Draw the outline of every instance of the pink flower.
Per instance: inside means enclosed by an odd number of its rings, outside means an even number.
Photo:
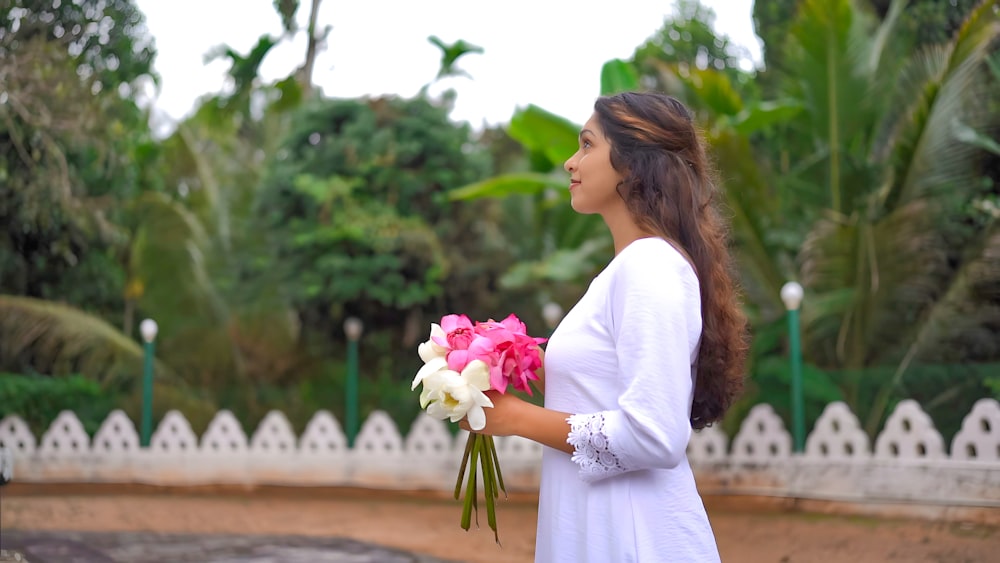
[[[537,370],[542,367],[540,345],[547,339],[528,336],[526,326],[513,313],[500,322],[491,320],[474,324],[467,316],[451,314],[443,317],[440,324],[432,323],[429,339],[419,344],[417,351],[424,364],[418,371],[411,384],[411,390],[421,386],[420,405],[431,417],[456,422],[466,417],[470,427],[467,455],[462,459],[459,481],[463,479],[470,462],[474,472],[477,465],[483,468],[484,487],[489,499],[503,488],[498,461],[485,452],[494,451],[493,436],[477,433],[486,426],[486,409],[495,406],[487,392],[491,389],[504,393],[510,385],[531,394],[529,382],[538,379]],[[463,528],[469,530],[467,522],[476,501],[476,480],[470,477],[468,490],[464,501]],[[494,503],[486,502],[491,529],[496,533]]]
[[[488,338],[476,335],[469,344],[467,349],[454,349],[448,352],[446,357],[449,369],[455,371],[461,372],[468,364],[475,360],[480,360],[491,366],[495,360],[494,353],[495,347],[494,343]]]
[[[513,385],[515,389],[532,394],[529,382],[539,379],[535,372],[542,366],[539,345],[547,339],[531,337],[526,334],[526,326],[515,315],[511,314],[501,322],[491,320],[476,324],[476,332],[490,339],[494,346],[495,361],[490,364],[490,380],[491,388],[502,393],[506,392],[508,385]]]
[[[465,315],[457,315],[453,314],[442,317],[440,325],[445,333],[444,339],[439,336],[433,338],[436,343],[452,350],[463,350],[468,349],[476,335],[474,326],[471,320]]]
[[[474,360],[480,360],[491,366],[495,360],[494,353],[494,343],[489,339],[476,333],[475,326],[467,316],[453,314],[442,317],[438,332],[433,329],[436,325],[432,325],[432,331],[430,342],[442,349],[447,360],[448,369],[453,371],[460,372]]]
[[[542,365],[539,345],[547,339],[528,336],[525,324],[513,313],[499,322],[491,320],[474,323],[465,315],[450,314],[443,317],[439,325],[432,324],[430,338],[417,349],[425,363],[439,357],[450,371],[460,372],[475,360],[483,361],[489,368],[489,387],[504,394],[511,385],[518,390],[533,394],[529,382],[539,379],[536,372]]]

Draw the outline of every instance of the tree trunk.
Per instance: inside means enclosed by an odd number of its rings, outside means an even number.
[[[123,316],[123,320],[122,333],[131,338],[134,324],[134,305],[135,303],[132,299],[126,298]]]
[[[301,85],[303,97],[308,99],[312,93],[312,76],[316,57],[318,49],[318,41],[316,29],[319,7],[321,0],[312,0],[308,26],[307,30],[308,34],[308,40],[306,58],[305,62],[302,68]]]

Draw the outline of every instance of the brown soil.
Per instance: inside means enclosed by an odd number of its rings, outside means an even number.
[[[536,521],[535,495],[517,494],[498,505],[501,547],[496,546],[482,511],[482,529],[465,532],[459,528],[460,505],[445,494],[342,489],[286,488],[227,489],[213,488],[160,489],[151,487],[41,486],[14,483],[3,489],[0,520],[4,528],[26,530],[119,531],[151,531],[169,533],[279,534],[345,537],[460,561],[494,563],[531,561]],[[993,562],[1000,544],[1000,527],[984,524],[839,516],[789,510],[787,501],[726,497],[706,497],[706,503],[724,562],[748,563],[822,562],[826,563],[905,562]]]

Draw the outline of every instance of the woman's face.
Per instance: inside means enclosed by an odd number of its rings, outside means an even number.
[[[574,210],[583,214],[598,213],[604,215],[613,208],[625,205],[616,190],[623,177],[611,166],[611,143],[605,137],[595,113],[586,123],[579,134],[579,150],[565,162],[564,167],[571,177],[569,188],[571,195],[571,204]]]

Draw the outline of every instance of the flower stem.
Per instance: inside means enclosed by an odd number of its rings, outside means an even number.
[[[469,468],[469,475],[463,507],[461,522],[461,526],[464,530],[468,531],[471,525],[471,513],[476,504],[477,462],[479,455],[480,442],[479,435],[472,433],[469,439],[472,444],[470,458],[472,462]],[[477,512],[477,522],[478,520],[478,510]]]
[[[495,472],[497,479],[499,483],[499,489],[503,491],[506,499],[508,497],[505,488],[499,462],[499,457],[497,456],[497,452],[494,441],[491,436],[489,443],[493,461],[495,465]]]
[[[494,448],[494,441],[492,436],[484,436],[485,443],[481,449],[481,461],[483,470],[484,488],[488,525],[494,532],[496,544],[500,545],[496,519],[496,507],[495,502],[498,495],[495,467],[492,451]]]
[[[493,436],[474,433],[469,434],[460,467],[455,489],[455,499],[460,499],[463,483],[466,487],[460,526],[466,531],[470,529],[473,512],[475,514],[477,527],[479,526],[478,515],[478,478],[481,473],[486,507],[488,526],[494,531],[495,541],[500,545],[496,515],[496,500],[499,496],[499,491],[504,490],[505,499],[507,495],[504,485],[495,443]],[[468,472],[468,481],[464,480]]]
[[[470,433],[468,437],[466,445],[459,469],[459,473],[456,484],[454,493],[454,497],[457,501],[460,498],[460,494],[466,470],[468,466],[469,458],[474,446],[476,434]]]

